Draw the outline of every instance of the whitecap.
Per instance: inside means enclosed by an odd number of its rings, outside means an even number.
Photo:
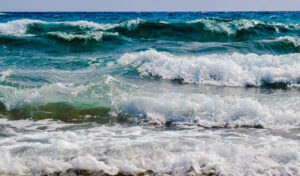
[[[249,29],[254,27],[258,25],[263,25],[273,27],[274,31],[278,33],[279,31],[278,27],[286,28],[287,29],[290,27],[294,27],[296,26],[292,25],[291,26],[280,23],[272,23],[264,22],[256,20],[239,19],[239,20],[228,20],[223,21],[223,20],[214,19],[202,18],[204,19],[199,19],[187,22],[188,24],[195,23],[200,23],[204,24],[206,30],[213,31],[221,33],[226,33],[229,35],[233,35],[237,32],[244,29]]]
[[[107,173],[113,175],[118,173],[131,174],[137,174],[150,170],[159,175],[215,174],[224,175],[278,175],[282,174],[287,175],[300,175],[299,165],[300,161],[299,151],[300,147],[299,143],[292,139],[279,135],[273,135],[264,130],[246,130],[242,131],[226,130],[203,130],[199,129],[181,130],[153,130],[136,126],[130,127],[118,126],[92,126],[88,128],[82,128],[78,127],[71,130],[66,131],[60,128],[53,130],[57,122],[46,124],[37,125],[37,131],[27,131],[26,127],[18,131],[14,124],[4,119],[0,119],[1,123],[8,134],[15,132],[12,136],[0,139],[0,154],[2,157],[0,161],[0,172],[8,174],[36,175],[47,174],[51,174],[57,171],[63,172],[69,169],[87,169],[92,172]],[[11,126],[6,126],[8,122]],[[45,127],[42,131],[40,127]],[[33,124],[36,122],[28,121]],[[65,124],[66,127],[71,124]]]
[[[119,34],[117,33],[113,33],[98,31],[91,31],[93,32],[89,32],[82,34],[75,34],[63,32],[48,32],[47,34],[51,36],[55,36],[59,38],[64,39],[68,41],[71,41],[75,39],[79,39],[90,40],[92,39],[98,41],[102,40],[103,36],[109,36],[107,35],[116,36]]]
[[[278,37],[277,40],[282,41],[288,41],[292,43],[295,47],[299,47],[300,45],[300,39],[298,37],[288,36],[284,36],[282,37]]]
[[[131,65],[137,68],[138,71],[141,75],[148,76],[152,75],[161,77],[163,79],[181,79],[186,83],[206,84],[222,86],[248,86],[246,85],[259,86],[266,84],[264,83],[284,82],[292,84],[299,84],[300,72],[299,70],[300,66],[299,54],[276,55],[238,54],[240,53],[226,54],[216,54],[193,56],[185,55],[187,56],[178,56],[165,52],[159,52],[153,49],[136,53],[125,53],[117,62],[123,65]]]

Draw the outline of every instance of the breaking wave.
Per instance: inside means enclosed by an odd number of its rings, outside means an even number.
[[[0,175],[128,175],[170,175],[174,176],[195,175],[300,175],[300,145],[299,141],[300,119],[300,41],[299,12],[207,12],[158,13],[70,12],[6,12],[0,15],[0,170]]]
[[[216,41],[222,42],[229,41],[243,41],[255,39],[258,37],[264,36],[266,37],[276,35],[280,33],[296,33],[300,30],[298,25],[287,25],[279,23],[271,23],[253,20],[247,20],[243,19],[239,20],[230,20],[210,18],[206,18],[193,21],[184,22],[176,23],[154,22],[148,21],[141,21],[133,28],[124,27],[124,25],[116,26],[109,30],[116,31],[125,36],[134,38],[155,39],[177,40],[188,41],[199,41],[203,42]]]
[[[246,40],[256,36],[264,36],[273,35],[277,33],[283,33],[290,32],[295,33],[299,32],[299,25],[296,24],[292,25],[287,25],[279,23],[271,23],[253,20],[248,20],[244,19],[238,20],[230,20],[210,18],[206,18],[193,21],[175,23],[148,21],[139,19],[135,20],[130,20],[112,24],[98,23],[86,21],[62,22],[48,22],[37,20],[24,19],[6,22],[7,23],[0,23],[0,34],[5,35],[15,35],[19,36],[27,34],[37,35],[50,32],[70,32],[77,33],[75,32],[108,31],[117,32],[125,36],[134,38],[155,39],[178,39],[192,41],[217,41],[240,40]]]
[[[100,41],[104,38],[102,37],[107,37],[112,36],[110,37],[117,36],[118,36],[118,33],[112,33],[99,31],[97,32],[89,32],[82,34],[74,34],[62,32],[49,32],[46,34],[50,37],[53,37],[59,39],[65,40],[71,42],[71,41],[80,40],[85,40],[83,41],[91,40]]]
[[[132,84],[127,83],[109,76],[104,76],[100,81],[82,85],[75,86],[75,85],[55,83],[37,88],[31,88],[21,89],[4,86],[0,87],[1,95],[0,112],[1,116],[12,120],[29,119],[37,120],[48,119],[52,119],[67,122],[94,122],[105,123],[116,122],[137,123],[161,125],[172,125],[179,126],[186,125],[199,126],[207,128],[222,128],[241,127],[264,128],[282,128],[295,127],[300,125],[299,116],[300,113],[298,108],[300,101],[298,97],[282,97],[282,99],[275,99],[271,96],[260,100],[253,97],[246,98],[230,95],[226,96],[214,95],[198,94],[171,92],[164,92],[156,93]],[[284,104],[276,103],[282,101],[286,102]]]
[[[256,52],[264,54],[274,54],[299,53],[300,51],[298,34],[300,30],[299,25],[295,24],[291,25],[287,25],[278,23],[270,23],[253,20],[230,20],[210,18],[198,19],[200,20],[173,23],[160,21],[158,22],[139,19],[135,20],[129,20],[117,23],[99,23],[87,21],[47,22],[46,21],[25,19],[11,21],[4,23],[0,23],[0,44],[13,47],[23,46],[25,45],[31,48],[57,48],[56,50],[64,52],[70,50],[80,52],[100,50],[106,47],[116,48],[128,44],[144,44],[152,41],[164,41],[190,43],[190,42],[211,43],[215,42],[217,44],[211,49],[218,50],[231,50],[237,49],[247,53]]]
[[[276,56],[272,55],[242,54],[235,53],[231,54],[216,54],[197,56],[178,56],[165,52],[159,52],[153,49],[136,53],[126,53],[117,61],[123,65],[130,65],[136,69],[142,76],[157,76],[163,79],[167,79],[180,81],[186,83],[206,84],[222,86],[268,86],[272,87],[281,86],[285,87],[289,85],[300,83],[300,74],[299,69],[300,65],[299,54],[280,55]]]

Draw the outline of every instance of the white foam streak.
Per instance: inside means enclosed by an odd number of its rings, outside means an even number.
[[[63,32],[49,32],[48,35],[57,36],[59,38],[65,39],[66,40],[71,41],[75,39],[80,39],[89,40],[93,39],[97,41],[98,41],[102,40],[103,36],[108,35],[118,35],[118,33],[111,33],[99,31],[100,32],[88,32],[84,34],[74,34]]]
[[[4,23],[0,23],[0,34],[5,35],[9,35],[22,36],[26,33],[27,27],[28,24],[37,23],[47,23],[39,20],[21,19],[23,20],[17,20],[11,21]]]
[[[226,33],[230,35],[232,35],[236,34],[236,32],[241,30],[246,29],[252,28],[258,25],[266,25],[272,27],[278,34],[279,32],[279,31],[278,27],[282,27],[287,29],[291,26],[280,23],[269,23],[256,20],[251,20],[243,19],[227,21],[220,21],[216,19],[211,19],[203,18],[205,19],[200,19],[187,22],[188,23],[202,23],[204,24],[206,29],[210,31],[213,31],[221,33]],[[297,26],[292,26],[295,27]]]
[[[262,126],[268,128],[291,128],[300,125],[300,112],[297,106],[300,106],[300,99],[298,98],[271,99],[264,99],[260,100],[253,98],[243,98],[235,96],[227,96],[223,97],[214,95],[194,94],[180,94],[166,93],[162,94],[151,94],[140,96],[127,96],[119,97],[113,101],[113,110],[119,113],[124,113],[131,114],[139,118],[145,118],[151,122],[149,123],[164,124],[167,120],[178,124],[183,123],[193,125],[198,125],[206,127],[218,127],[251,126],[249,127]]]
[[[7,77],[13,73],[14,72],[10,69],[9,69],[5,71],[2,71],[0,74],[1,74],[0,81],[4,81],[6,78]]]
[[[74,87],[70,84],[55,83],[38,88],[26,89],[20,89],[12,87],[2,86],[0,86],[1,93],[4,95],[1,97],[1,101],[6,105],[7,110],[11,110],[17,107],[21,107],[27,104],[28,105],[35,106],[35,105],[62,101],[62,97],[66,96],[70,98],[75,97],[80,93],[85,91],[86,87],[82,86]]]
[[[30,34],[26,34],[27,27],[29,24],[60,25],[66,25],[77,26],[83,28],[89,28],[93,30],[108,30],[117,27],[124,27],[128,29],[129,30],[131,30],[137,27],[139,23],[144,22],[141,19],[124,21],[125,22],[111,24],[109,23],[104,24],[86,21],[77,21],[71,22],[73,21],[59,22],[48,22],[39,20],[21,19],[19,20],[10,21],[5,23],[0,23],[0,34],[4,35],[8,35],[21,36],[28,35]],[[64,38],[65,38],[84,37],[82,36],[71,36],[71,34],[66,34],[61,32],[58,35]],[[97,39],[97,35],[100,40],[99,34],[102,32],[95,32],[94,34]],[[115,33],[111,33],[111,35],[113,34]],[[86,37],[88,37],[88,33]]]
[[[186,124],[194,126],[200,125],[206,127],[224,127],[247,126],[253,127],[260,126],[267,128],[286,129],[297,127],[300,123],[300,110],[299,112],[300,101],[299,97],[285,97],[287,96],[278,97],[270,95],[266,97],[262,97],[234,95],[215,95],[199,93],[187,93],[167,91],[154,92],[138,86],[127,83],[110,76],[105,76],[98,81],[79,85],[57,83],[47,85],[37,88],[20,89],[6,86],[0,86],[1,94],[0,100],[6,106],[7,110],[12,110],[16,108],[21,108],[27,105],[35,107],[49,103],[65,102],[70,103],[76,106],[86,105],[90,105],[94,107],[111,107],[110,113],[112,116],[127,114],[137,119],[146,120],[150,123],[163,125],[167,122],[173,122],[178,125],[182,125]]]
[[[178,56],[163,52],[158,52],[155,50],[152,49],[137,53],[126,53],[117,61],[123,65],[134,65],[142,75],[148,76],[150,75],[159,76],[164,79],[183,79],[184,82],[189,83],[206,84],[232,86],[240,86],[251,85],[258,86],[264,84],[264,82],[270,83],[279,82],[298,83],[300,76],[300,54],[292,54],[275,56],[271,55],[243,54],[233,53],[235,54],[224,54],[222,55],[216,54],[197,56]]]
[[[140,127],[104,126],[99,126],[86,129],[75,128],[77,129],[67,131],[61,130],[42,130],[39,128],[33,133],[22,130],[9,137],[0,139],[1,148],[0,153],[2,157],[0,161],[0,173],[23,174],[29,174],[38,175],[71,169],[87,169],[94,172],[100,171],[111,174],[116,174],[119,172],[130,174],[135,174],[151,170],[158,174],[177,175],[208,173],[237,176],[238,175],[296,175],[300,174],[300,158],[299,153],[300,147],[299,143],[291,139],[275,135],[271,135],[265,130],[255,130],[235,132],[234,130],[218,130],[214,131],[197,129],[173,131],[163,131],[151,130]],[[42,125],[42,127],[55,127],[55,123]],[[6,125],[6,120],[1,120],[2,125]],[[6,129],[16,129],[13,126]]]
[[[280,37],[276,39],[278,40],[282,40],[280,41],[284,40],[288,41],[292,43],[294,43],[292,44],[296,47],[300,47],[300,39],[297,37],[287,36],[283,36],[285,37]]]

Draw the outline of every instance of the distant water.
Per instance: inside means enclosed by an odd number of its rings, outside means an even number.
[[[150,13],[22,13],[2,12],[0,18],[0,174],[38,175],[67,174],[80,172],[103,175],[151,173],[157,175],[213,174],[218,175],[300,175],[300,12],[246,12]]]

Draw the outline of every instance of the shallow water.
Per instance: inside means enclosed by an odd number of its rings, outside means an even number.
[[[4,12],[0,16],[0,174],[41,175],[57,173],[65,173],[71,170],[87,170],[92,173],[123,174],[133,174],[144,173],[150,170],[155,174],[180,175],[192,174],[241,175],[300,175],[300,91],[300,12],[295,12],[175,13],[18,13]]]

